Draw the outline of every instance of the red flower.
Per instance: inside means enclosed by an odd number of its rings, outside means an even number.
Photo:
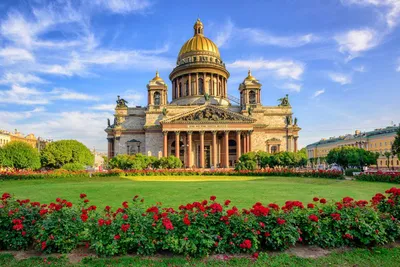
[[[22,236],[25,236],[26,234],[25,230],[24,232],[23,230],[21,233]]]
[[[240,247],[241,248],[246,249],[250,249],[252,246],[252,244],[250,240],[247,239],[245,240],[239,245]]]
[[[252,258],[257,259],[259,257],[259,253],[257,252],[255,252],[252,256]]]
[[[351,234],[345,233],[347,234],[343,235],[343,238],[346,239],[353,239],[354,238]]]
[[[226,200],[224,204],[226,206],[230,206],[228,205],[232,202],[230,200]]]
[[[45,241],[44,240],[41,244],[41,247],[42,251],[46,248],[46,244],[47,245]]]
[[[111,222],[111,220],[106,220],[105,223],[107,225],[111,225],[112,220]]]
[[[325,204],[327,202],[326,199],[322,198],[321,200],[320,198],[320,203]]]
[[[43,215],[47,213],[49,211],[46,209],[41,209],[39,212],[40,215]]]
[[[82,199],[87,197],[87,195],[83,193],[82,193],[81,192],[80,197]]]
[[[277,217],[277,222],[279,225],[283,225],[286,221],[284,219],[278,218]]]
[[[130,228],[130,224],[124,224],[122,226],[121,224],[121,229],[124,233],[125,232]]]
[[[173,230],[174,228],[172,224],[172,223],[169,218],[166,217],[162,219],[162,223],[167,230]]]
[[[126,210],[128,207],[128,202],[126,201],[122,203],[123,206]]]
[[[85,222],[87,221],[88,217],[88,215],[86,214],[81,214],[81,216],[80,216],[82,221]]]
[[[311,209],[315,207],[315,205],[311,203],[310,203],[306,206]]]
[[[71,202],[67,202],[66,205],[68,207],[72,207],[73,204]]]
[[[340,214],[336,213],[332,213],[334,214],[331,214],[332,219],[337,221],[341,220]]]
[[[111,209],[111,207],[110,206],[106,206],[105,209],[105,211],[109,212]]]
[[[89,201],[90,200],[86,199],[85,198],[84,203],[88,203]]]
[[[129,215],[125,214],[121,217],[125,220],[128,220],[128,216]]]
[[[3,193],[2,198],[2,200],[5,200],[11,197],[12,196],[8,193]]]
[[[98,221],[98,225],[101,226],[103,226],[105,222],[105,220],[103,219],[99,219]]]
[[[188,225],[188,227],[191,223],[188,217],[188,213],[187,215],[186,213],[183,219],[184,224]]]
[[[315,197],[313,199],[314,202],[318,202],[319,200],[319,198]]]
[[[271,203],[267,206],[277,211],[279,210],[279,206],[278,205],[274,203]]]
[[[114,236],[114,240],[119,240],[120,239],[120,235],[118,234]]]
[[[311,221],[318,222],[319,218],[315,215],[313,214],[309,216],[309,218]]]
[[[211,196],[210,199],[211,201],[215,201],[216,197],[217,196]]]
[[[265,237],[269,237],[271,234],[269,232],[265,232],[264,235]]]

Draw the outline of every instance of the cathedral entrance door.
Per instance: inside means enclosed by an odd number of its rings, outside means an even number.
[[[211,166],[211,150],[210,145],[206,145],[204,148],[204,152],[205,156],[204,154],[205,159],[204,164],[205,162],[205,168],[210,168]]]

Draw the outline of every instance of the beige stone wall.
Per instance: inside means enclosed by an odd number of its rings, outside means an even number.
[[[127,147],[126,142],[131,140],[133,139],[137,140],[141,142],[140,147],[140,151],[141,153],[145,153],[145,134],[124,134],[120,136],[120,140],[119,141],[117,140],[114,141],[115,147],[115,155],[120,154],[127,154]]]
[[[145,155],[150,155],[157,157],[161,151],[162,154],[163,146],[163,136],[162,132],[146,132],[145,137]]]

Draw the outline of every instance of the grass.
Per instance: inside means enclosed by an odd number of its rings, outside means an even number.
[[[299,200],[305,203],[311,202],[314,196],[323,197],[329,200],[339,200],[343,197],[350,196],[356,199],[364,199],[369,200],[376,192],[382,192],[394,186],[393,184],[383,183],[326,179],[281,177],[195,177],[173,177],[131,177],[126,178],[114,177],[89,179],[66,178],[38,180],[0,181],[0,193],[7,192],[14,194],[19,199],[29,198],[33,201],[48,203],[54,201],[57,196],[74,202],[78,199],[80,193],[86,193],[93,204],[102,207],[109,205],[113,207],[119,206],[123,201],[128,200],[137,194],[145,198],[145,202],[150,205],[160,201],[165,206],[177,208],[180,204],[207,199],[213,194],[221,201],[228,199],[239,208],[247,208],[259,201],[265,203],[273,202],[281,204],[288,200]]]
[[[192,259],[181,257],[161,258],[122,257],[107,259],[84,258],[80,263],[74,264],[69,264],[67,257],[55,258],[48,257],[45,262],[44,258],[36,257],[18,261],[11,254],[0,254],[0,266],[9,267],[14,267],[18,266],[25,267],[48,266],[87,266],[91,267],[106,266],[161,266],[196,266],[200,267],[211,266],[275,266],[279,267],[286,266],[377,266],[381,267],[390,266],[399,266],[400,258],[400,248],[376,248],[371,250],[365,249],[355,249],[350,251],[338,253],[332,253],[327,256],[314,259],[307,259],[301,258],[284,253],[277,254],[272,256],[262,253],[257,261],[247,258],[234,258],[227,261],[206,259]]]

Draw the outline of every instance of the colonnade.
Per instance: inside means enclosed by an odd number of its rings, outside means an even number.
[[[211,153],[210,155],[213,166],[219,165],[226,168],[229,167],[229,140],[235,140],[236,144],[236,151],[235,160],[238,161],[242,153],[246,153],[251,151],[251,141],[252,131],[234,131],[226,130],[224,131],[173,131],[163,131],[163,156],[168,156],[168,134],[173,132],[172,137],[175,142],[175,155],[173,156],[180,158],[180,147],[181,137],[185,137],[186,148],[184,155],[184,164],[188,167],[194,166],[202,168],[208,167],[205,164],[205,141],[211,145]],[[195,133],[199,134],[199,138],[198,142],[199,148],[198,160],[192,158],[193,144],[193,134]],[[204,140],[207,133],[211,133],[211,139]],[[234,137],[230,137],[230,133],[235,133]],[[218,143],[222,144],[218,152]]]
[[[181,97],[190,96],[194,96],[203,95],[207,93],[211,96],[217,96],[227,98],[227,80],[224,76],[214,73],[203,72],[203,73],[188,74],[180,76],[176,78],[172,81],[172,96],[173,100]],[[203,92],[200,91],[202,86]],[[209,79],[207,82],[207,77]],[[202,80],[202,85],[200,84]],[[206,92],[206,88],[208,89]],[[216,79],[216,81],[213,80]]]

